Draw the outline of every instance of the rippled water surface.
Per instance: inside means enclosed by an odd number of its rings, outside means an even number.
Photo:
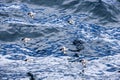
[[[1,0],[0,3],[0,80],[119,80],[120,78],[120,0]]]

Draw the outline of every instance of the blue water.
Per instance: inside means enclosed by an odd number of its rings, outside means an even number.
[[[120,1],[118,0],[60,0],[36,0],[38,1],[32,0],[4,0],[0,2],[0,80],[58,80],[83,80],[81,79],[88,80],[119,80],[120,78],[120,38]],[[63,47],[66,47],[65,52],[63,51]],[[85,60],[85,64],[81,62]]]

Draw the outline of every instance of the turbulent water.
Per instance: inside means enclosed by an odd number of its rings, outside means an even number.
[[[0,3],[0,80],[119,80],[120,78],[120,0],[1,0]]]

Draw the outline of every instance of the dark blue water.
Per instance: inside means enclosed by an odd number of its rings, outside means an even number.
[[[119,80],[120,76],[119,77],[120,63],[120,6],[120,1],[118,0],[61,0],[2,0],[0,3],[0,80],[28,80],[34,76],[35,80],[78,80],[82,79],[89,80]],[[88,61],[85,64],[86,68],[82,62],[82,60]],[[65,51],[62,50],[66,47]],[[86,70],[83,72],[84,68]]]

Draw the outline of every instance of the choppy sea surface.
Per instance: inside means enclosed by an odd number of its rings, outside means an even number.
[[[0,3],[0,80],[120,80],[120,0],[1,0]]]

